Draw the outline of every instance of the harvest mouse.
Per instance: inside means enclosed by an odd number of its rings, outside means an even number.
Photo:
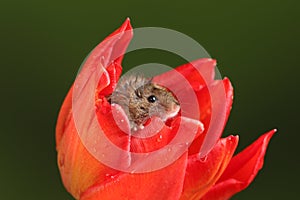
[[[121,78],[116,87],[114,92],[107,98],[111,104],[116,104],[120,105],[125,112],[129,120],[130,124],[130,129],[136,131],[139,127],[141,130],[144,126],[143,125],[147,120],[153,116],[159,117],[164,121],[177,115],[180,109],[179,103],[170,91],[163,87],[153,82],[149,79],[141,75],[129,75],[129,76]]]

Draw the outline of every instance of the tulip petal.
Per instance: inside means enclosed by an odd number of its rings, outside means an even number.
[[[89,127],[90,117],[86,111],[81,111],[86,103],[84,94],[80,96],[83,92],[87,93],[92,89],[88,86],[83,84],[81,88],[78,89],[78,85],[74,84],[69,91],[64,101],[58,117],[56,128],[56,147],[58,154],[58,164],[64,185],[67,189],[75,198],[79,198],[82,192],[92,185],[107,179],[106,173],[114,175],[118,172],[102,164],[90,154],[91,149],[86,149],[78,133],[78,126],[75,126],[74,109],[74,105],[77,105],[77,113],[80,113],[80,119],[78,124],[83,125],[83,127]],[[104,68],[102,76],[94,79],[100,79],[100,84],[97,89],[101,91],[108,92],[113,90],[121,71],[120,63],[123,57],[123,55],[132,36],[132,29],[128,18],[121,27],[108,37],[95,48],[87,58],[77,79],[81,80],[84,84],[84,81],[97,76],[97,69],[100,63],[103,68]],[[92,100],[94,95],[98,91],[92,91]],[[92,108],[89,112],[95,112]],[[90,137],[96,137],[95,134]],[[74,93],[76,93],[75,98],[74,97]]]
[[[110,59],[117,63],[119,65],[121,65],[124,55],[131,39],[133,35],[131,23],[130,25],[130,20],[128,17],[118,30],[116,30],[107,37],[103,42],[106,41],[112,40],[112,38],[115,38],[117,41],[118,42],[113,45],[115,46],[110,46],[111,53],[110,54]],[[102,52],[104,52],[108,50],[109,49],[102,49]],[[101,48],[98,49],[101,51]]]
[[[183,65],[178,67],[173,70],[167,72],[157,76],[153,78],[153,81],[168,88],[177,98],[181,106],[181,114],[189,118],[195,119],[200,121],[200,113],[196,94],[195,93],[213,82],[214,74],[214,69],[216,62],[214,59],[203,58]]]
[[[214,69],[216,65],[216,60],[208,58],[201,58],[203,59],[196,60],[190,63],[185,64],[175,68],[175,70],[184,76],[190,83],[194,88],[196,90],[197,90],[213,82],[215,76],[215,72]],[[169,74],[164,75],[169,78]]]
[[[64,184],[66,188],[74,197],[78,199],[81,193],[85,191],[89,187],[97,182],[103,181],[107,178],[106,174],[115,174],[119,172],[110,168],[102,164],[91,155],[83,145],[78,135],[73,119],[71,119],[68,124],[63,134],[57,147],[58,155],[58,165],[61,175]]]
[[[137,174],[124,173],[116,176],[111,176],[111,180],[107,182],[101,184],[97,184],[90,188],[81,196],[80,200],[121,200],[125,199],[136,200],[154,200],[170,200],[179,199],[182,190],[185,171],[186,166],[187,162],[187,152],[175,162],[167,167],[160,170],[147,173]]]
[[[140,138],[138,136],[139,133],[144,130],[141,130],[132,134],[130,133],[130,129],[128,120],[126,115],[122,108],[117,104],[112,106],[103,98],[103,100],[99,101],[97,105],[98,106],[97,113],[97,118],[102,130],[109,141],[113,143],[117,147],[129,152],[144,153],[154,151],[168,144],[170,140],[174,137],[171,133],[172,129],[162,123],[162,128],[161,126],[158,132],[150,137]],[[153,120],[156,120],[160,123],[159,118]],[[145,129],[146,132],[148,127],[146,127]]]
[[[183,117],[178,117],[173,120],[171,127],[168,126],[161,122],[163,124],[162,129],[158,129],[158,132],[150,130],[151,136],[147,136],[147,132],[148,125],[142,130],[129,134],[125,133],[128,126],[126,122],[126,117],[122,110],[114,111],[114,109],[118,109],[118,105],[111,106],[107,104],[108,108],[104,109],[106,102],[105,104],[105,98],[101,103],[105,105],[98,105],[103,108],[98,110],[97,115],[103,131],[105,135],[113,146],[114,149],[106,147],[97,151],[103,154],[108,155],[109,161],[105,162],[108,165],[121,170],[131,171],[146,172],[160,169],[172,163],[188,150],[189,145],[197,135],[203,131],[202,123],[198,121]],[[117,152],[115,153],[115,149],[121,149],[127,153],[125,157]],[[157,124],[161,118],[153,118],[153,123]],[[102,110],[106,110],[105,114]],[[145,129],[146,133],[142,133]],[[124,166],[120,167],[122,163]]]
[[[114,90],[117,85],[117,83],[122,72],[122,67],[118,63],[114,62],[112,64],[108,66],[104,72],[107,74],[103,74],[99,81],[99,82],[96,93],[96,98],[101,98],[101,96],[106,96],[111,94]]]
[[[180,200],[197,200],[201,198],[215,183],[219,178],[223,172],[226,168],[235,150],[238,143],[238,136],[231,136],[219,140],[215,146],[206,157],[202,158],[195,154],[188,157],[188,162],[185,179],[183,192]]]
[[[189,151],[190,155],[201,152],[200,153],[204,156],[211,150],[219,138],[223,130],[229,115],[232,103],[233,93],[233,89],[229,80],[225,77],[223,81],[219,80],[214,80],[214,69],[216,64],[215,60],[208,58],[204,58],[178,67],[161,75],[154,77],[153,81],[165,86],[172,91],[177,98],[181,106],[181,114],[186,117],[201,121],[204,125],[205,130],[200,137],[195,140]]]
[[[196,92],[201,112],[201,116],[200,120],[204,125],[205,130],[192,144],[189,149],[189,155],[197,154],[201,151],[203,156],[204,155],[209,152],[212,147],[221,135],[223,131],[229,116],[232,107],[233,97],[233,88],[228,78],[224,78],[222,81],[218,80],[214,82],[215,86],[211,87],[210,92],[207,86]],[[211,97],[216,96],[217,98],[219,90],[225,90],[225,98],[223,103],[221,103],[221,110],[225,105],[225,115],[223,119],[223,124],[219,124],[220,127],[216,129],[212,129],[214,128],[211,121],[212,119],[211,113],[212,115],[211,109],[213,108],[211,104]],[[217,121],[213,123],[220,123],[220,121]],[[213,109],[218,109],[217,107]],[[207,131],[210,130],[210,133]],[[222,96],[223,91],[221,93]],[[208,143],[204,145],[204,143]]]
[[[116,63],[116,67],[108,66],[109,79],[103,81],[104,77],[101,77],[100,80],[101,85],[109,86],[110,82],[116,83],[120,74],[121,69],[120,65],[125,51],[127,47],[132,36],[132,28],[130,24],[130,20],[126,18],[126,20],[121,27],[111,34],[93,50],[91,54],[87,58],[83,68],[90,68],[91,66],[95,66],[99,64],[99,60],[103,57],[103,52],[110,52],[111,58],[117,57],[115,61],[112,63]],[[58,118],[56,128],[56,140],[57,144],[58,144],[63,134],[66,121],[71,111],[72,107],[72,97],[73,85],[67,95],[62,105]],[[124,33],[125,30],[126,34],[121,35],[124,37],[119,38],[119,40],[113,44],[115,46],[108,46],[113,42],[107,42],[110,38],[118,36],[122,33]],[[119,51],[112,53],[112,52],[115,47]],[[107,48],[102,49],[105,43]],[[110,62],[109,61],[108,57],[106,62]],[[118,54],[122,55],[118,57]]]
[[[205,200],[218,200],[228,199],[235,194],[246,188],[253,180],[257,174],[260,169],[262,168],[267,147],[270,140],[276,130],[272,130],[258,138],[257,140],[241,152],[233,157],[228,166],[220,178],[217,182],[202,199]]]
[[[127,18],[123,24],[122,24],[120,28],[115,31],[103,40],[100,44],[96,46],[86,60],[84,64],[83,68],[95,68],[100,62],[102,58],[102,63],[104,67],[110,66],[111,62],[115,62],[119,65],[121,65],[122,60],[127,47],[132,37],[132,29],[129,18],[128,20]]]

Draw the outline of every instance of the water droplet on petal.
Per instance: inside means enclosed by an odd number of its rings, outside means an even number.
[[[98,152],[97,151],[96,147],[93,148],[94,153]]]
[[[157,137],[157,142],[161,142],[163,138],[162,134],[161,136],[160,134],[158,138]]]

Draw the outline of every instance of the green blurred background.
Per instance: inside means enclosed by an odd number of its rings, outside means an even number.
[[[218,59],[218,67],[223,76],[229,76],[235,88],[235,100],[230,119],[223,135],[240,134],[239,151],[253,141],[261,134],[276,127],[279,131],[272,140],[268,149],[264,167],[250,187],[232,199],[292,199],[299,194],[299,136],[297,127],[299,119],[299,61],[299,2],[295,0],[251,1],[172,1],[168,2],[154,1],[86,1],[82,3],[71,1],[6,1],[2,0],[0,4],[1,40],[1,77],[0,81],[1,95],[1,132],[0,199],[49,200],[56,199],[60,200],[72,199],[62,185],[56,163],[55,138],[54,132],[57,115],[64,97],[73,81],[81,63],[90,50],[124,22],[126,17],[130,17],[133,27],[143,27],[150,26],[170,28],[188,35],[203,45],[213,58]],[[135,65],[149,62],[160,62],[175,66],[181,64],[181,60],[167,53],[163,54],[157,51],[132,53],[123,61],[126,70]]]

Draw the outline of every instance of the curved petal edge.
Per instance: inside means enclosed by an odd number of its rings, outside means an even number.
[[[228,199],[235,194],[248,187],[258,173],[261,168],[262,168],[264,161],[265,154],[270,140],[276,131],[275,129],[268,132],[261,136],[254,142],[244,150],[233,157],[228,166],[220,178],[217,182],[202,199],[205,200],[209,200]]]

